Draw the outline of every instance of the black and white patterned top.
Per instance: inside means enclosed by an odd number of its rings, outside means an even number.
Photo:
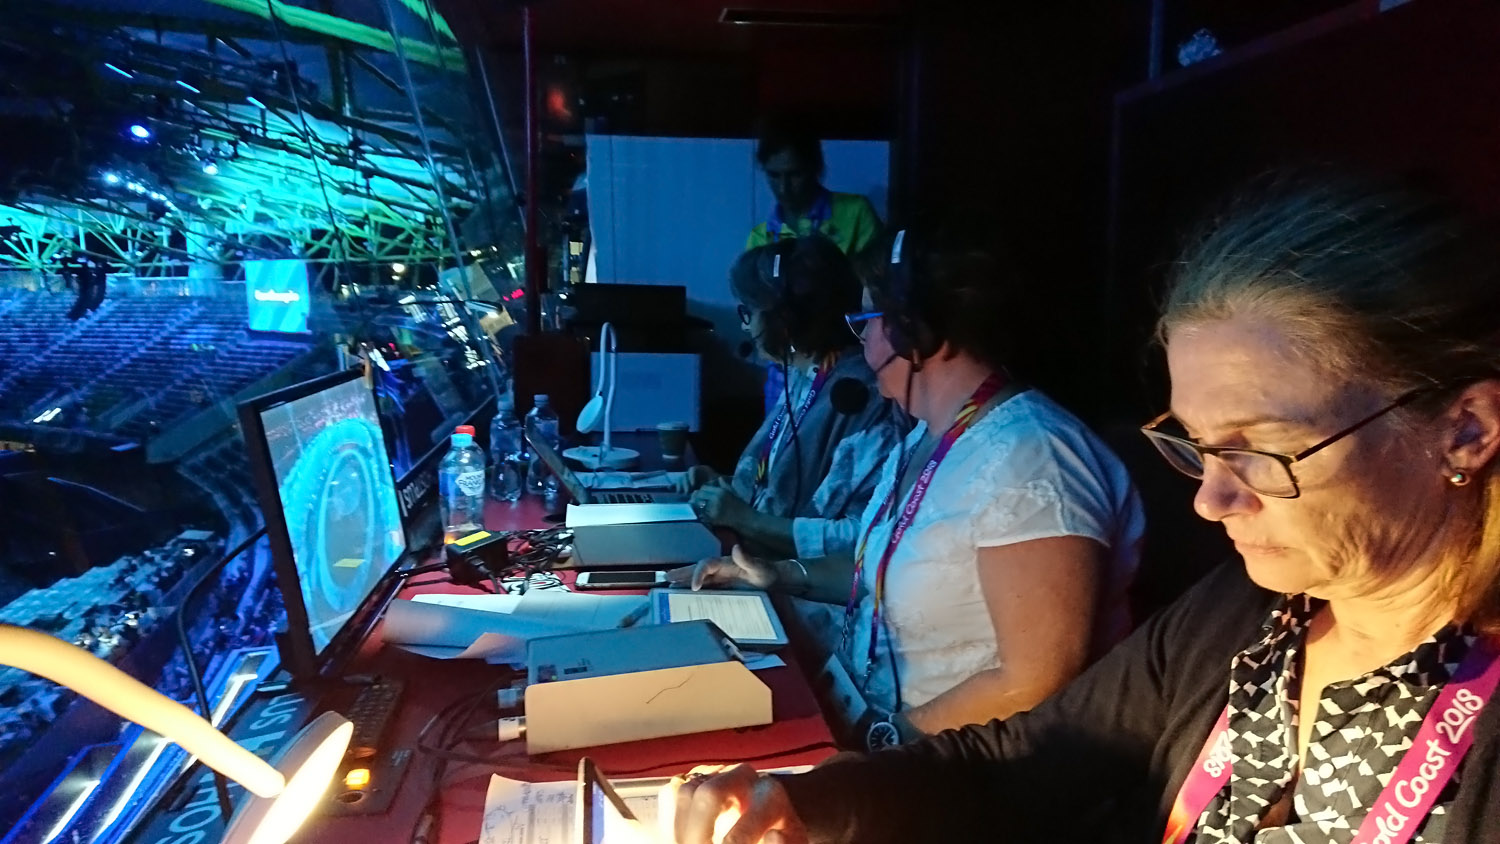
[[[1200,816],[1194,844],[1317,844],[1350,841],[1414,739],[1424,717],[1474,641],[1471,632],[1450,625],[1396,660],[1359,678],[1329,685],[1321,698],[1305,765],[1294,787],[1292,812],[1285,826],[1257,830],[1268,810],[1279,802],[1297,769],[1301,653],[1310,619],[1323,602],[1302,596],[1290,598],[1271,614],[1260,640],[1231,661],[1229,734],[1233,758],[1231,779]],[[1456,795],[1462,772],[1461,766],[1415,835],[1413,844],[1436,844],[1443,840],[1447,808]]]

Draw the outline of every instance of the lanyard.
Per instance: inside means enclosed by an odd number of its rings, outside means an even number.
[[[827,357],[815,371],[815,376],[808,393],[797,409],[792,429],[794,437],[816,398],[830,376],[837,361],[837,354]],[[758,485],[767,476],[776,442],[788,418],[787,408],[783,407],[778,410],[777,416],[761,448],[761,453],[757,463],[755,480]]]
[[[870,635],[861,685],[867,683],[877,651],[878,633],[884,593],[885,576],[894,552],[911,524],[939,466],[948,452],[959,438],[974,422],[981,407],[997,395],[1006,383],[1000,373],[991,373],[962,407],[952,425],[943,436],[912,488],[889,537],[876,569]],[[847,602],[840,651],[848,644],[858,604],[858,595],[868,542],[873,529],[891,513],[905,468],[905,459],[899,466],[890,491],[866,529],[857,549],[850,596]]]
[[[832,215],[831,193],[824,188],[820,193],[805,218],[809,221],[811,232],[818,232],[823,223],[831,219]],[[777,242],[780,238],[780,232],[784,222],[782,211],[780,204],[775,202],[766,223],[766,230],[770,242]]]
[[[1500,681],[1500,663],[1492,642],[1480,637],[1440,693],[1395,772],[1372,805],[1351,844],[1405,844],[1414,836],[1421,821],[1427,816],[1473,742],[1475,721]],[[1175,800],[1163,838],[1163,844],[1181,844],[1189,838],[1204,810],[1230,778],[1233,760],[1228,733],[1228,708],[1213,728]]]

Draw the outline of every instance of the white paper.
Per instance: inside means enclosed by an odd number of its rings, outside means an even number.
[[[697,620],[710,620],[733,640],[771,640],[776,638],[776,632],[767,613],[765,603],[759,593],[711,592],[702,591],[674,590],[668,593],[667,604],[668,618],[661,621],[678,622]]]
[[[493,774],[488,788],[479,840],[480,844],[579,844],[575,827],[575,808],[579,786],[576,780],[545,783],[527,783]],[[674,820],[661,814],[664,803],[670,805],[673,795],[662,796],[663,790],[671,785],[663,777],[633,780],[615,780],[610,783],[640,824],[644,841],[671,842],[673,837],[669,824]],[[764,773],[795,774],[809,771],[812,766],[796,766],[769,770]]]
[[[500,594],[473,594],[423,593],[411,599],[417,602],[506,614],[513,613],[522,599],[522,595]]]
[[[540,591],[533,590],[522,596],[514,612],[515,616],[533,619],[552,625],[583,631],[618,628],[624,619],[646,605],[649,599],[647,595],[601,595],[560,590]]]
[[[575,825],[575,809],[578,787],[577,780],[546,783],[526,783],[495,775],[491,780],[486,796],[485,811],[479,840],[481,844],[577,844]],[[661,780],[656,778],[648,788],[632,788],[629,780],[611,783],[645,830],[656,830],[658,822],[658,796]]]
[[[696,513],[689,503],[649,503],[645,504],[590,504],[586,505],[568,504],[565,524],[569,527],[581,527],[687,521],[697,521]]]
[[[537,618],[519,617],[514,613],[493,612],[429,602],[398,600],[391,602],[381,626],[383,640],[421,654],[438,658],[484,658],[494,662],[521,663],[525,661],[525,646],[529,639],[575,631]]]

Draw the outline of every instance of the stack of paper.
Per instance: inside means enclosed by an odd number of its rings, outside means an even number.
[[[471,595],[433,594],[419,595],[414,601],[396,600],[388,608],[382,630],[383,640],[416,653],[437,658],[477,658],[499,663],[523,664],[527,642],[534,638],[618,627],[622,619],[644,606],[645,596],[603,596],[557,590],[532,590],[523,596],[477,594]]]

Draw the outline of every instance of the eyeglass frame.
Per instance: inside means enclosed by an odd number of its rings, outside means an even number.
[[[737,305],[737,312],[742,326],[747,327],[750,325],[754,312],[745,304],[741,303]]]
[[[880,318],[885,315],[885,311],[864,311],[860,312],[845,313],[844,319],[851,332],[857,340],[863,343],[865,326],[873,319]]]
[[[1437,388],[1430,386],[1415,389],[1403,394],[1389,404],[1317,443],[1293,455],[1233,446],[1205,446],[1195,441],[1156,430],[1158,426],[1174,415],[1169,409],[1140,428],[1141,432],[1161,451],[1158,440],[1164,440],[1183,445],[1198,454],[1200,462],[1206,470],[1206,457],[1228,453],[1243,454],[1273,458],[1282,466],[1292,486],[1292,494],[1284,495],[1264,492],[1252,486],[1231,469],[1231,473],[1248,488],[1260,495],[1287,500],[1298,499],[1301,493],[1299,482],[1291,466],[1310,457],[1396,409],[1403,407]],[[1194,476],[1183,470],[1164,454],[1163,459],[1175,469],[1186,476],[1201,480],[1204,474]]]

